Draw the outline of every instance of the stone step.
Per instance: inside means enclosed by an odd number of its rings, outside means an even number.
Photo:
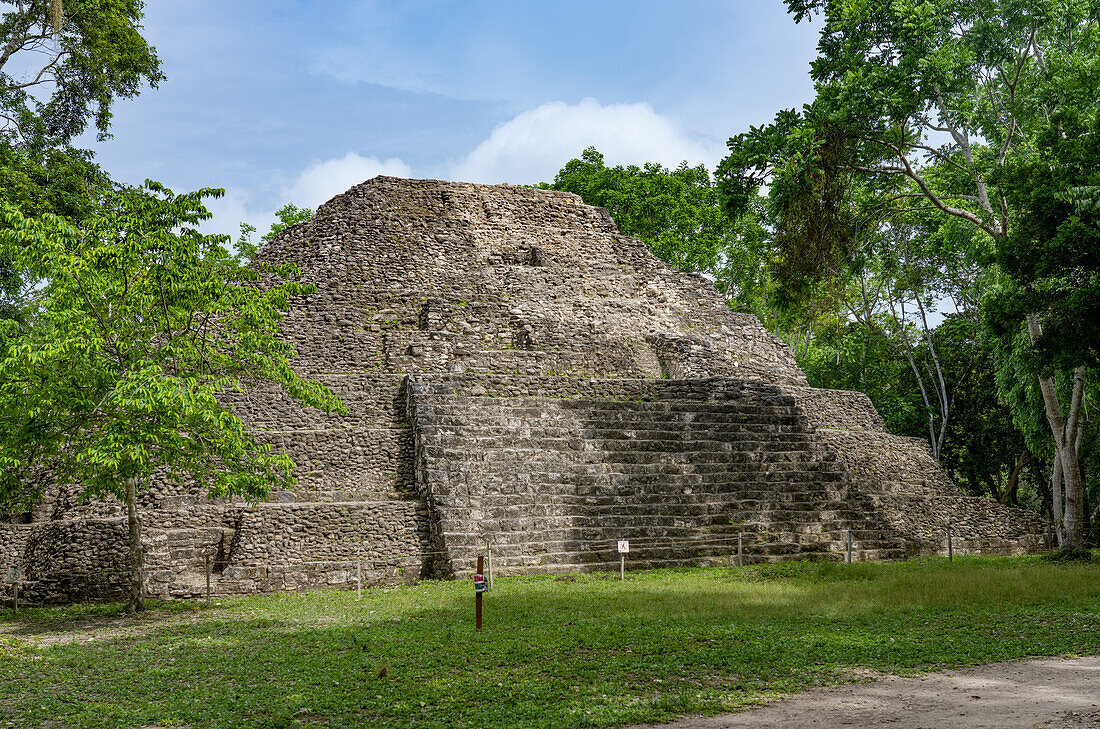
[[[448,412],[470,412],[482,408],[489,410],[507,410],[520,414],[538,414],[550,407],[605,414],[610,412],[689,413],[697,417],[709,413],[726,413],[734,411],[744,414],[786,413],[792,414],[801,412],[793,398],[780,397],[768,403],[755,398],[710,400],[639,398],[631,399],[572,397],[509,397],[432,395],[422,399],[422,410],[438,415]]]
[[[689,452],[788,452],[793,451],[823,453],[828,452],[804,436],[778,434],[773,438],[667,440],[639,438],[635,439],[545,438],[520,434],[510,436],[458,437],[440,437],[422,441],[421,445],[428,448],[440,445],[462,448],[477,447],[484,450],[540,451],[545,453],[550,449],[569,451],[596,451],[609,453],[662,452],[678,453]]]
[[[503,403],[498,406],[429,405],[417,411],[433,422],[468,422],[472,421],[507,422],[525,419],[553,424],[557,422],[570,422],[581,418],[614,424],[650,422],[680,424],[716,424],[766,422],[807,425],[809,420],[794,407],[732,407],[727,405],[706,410],[668,408],[667,403],[633,403],[632,405],[652,405],[652,408],[638,407],[628,409],[620,408],[583,408],[574,406],[574,401],[568,401],[569,407],[553,402],[537,407],[512,407]]]
[[[680,448],[691,447],[708,448],[717,443],[726,444],[720,447],[727,450],[730,444],[754,449],[785,443],[793,444],[802,450],[826,452],[826,447],[815,440],[812,435],[804,432],[784,430],[751,432],[746,431],[686,433],[662,430],[610,431],[596,432],[583,428],[544,430],[535,427],[462,429],[456,425],[455,429],[426,430],[420,433],[420,442],[425,445],[455,443],[474,443],[489,448],[501,446],[540,448],[546,445],[569,450],[608,448],[618,445],[623,448],[656,447]]]
[[[789,408],[744,409],[727,407],[704,412],[661,409],[650,411],[637,409],[625,410],[619,409],[603,412],[598,409],[586,409],[552,403],[538,408],[487,407],[437,406],[417,409],[423,424],[440,423],[448,424],[455,423],[467,425],[480,423],[507,424],[518,422],[535,422],[550,425],[569,425],[579,421],[605,424],[610,427],[625,427],[635,425],[664,424],[675,427],[763,423],[774,423],[804,427],[809,427],[809,420],[799,411]]]
[[[758,514],[743,522],[726,526],[706,523],[706,518],[672,512],[642,517],[632,514],[603,514],[586,519],[574,516],[545,517],[538,520],[537,539],[532,539],[532,533],[524,517],[495,519],[486,517],[469,526],[476,530],[467,532],[451,530],[443,533],[450,546],[490,543],[494,544],[537,545],[555,541],[601,542],[609,532],[619,538],[650,542],[701,540],[700,533],[707,535],[705,540],[717,543],[734,542],[739,533],[747,536],[769,534],[767,541],[783,541],[795,544],[828,544],[845,546],[847,542],[847,530],[837,530],[820,533],[799,531],[799,526],[812,526],[812,522],[794,523]],[[881,546],[897,547],[902,544],[896,534],[885,529],[851,529],[853,547],[860,549]]]
[[[474,423],[465,423],[456,418],[454,423],[438,422],[420,428],[418,434],[425,438],[445,436],[471,437],[503,437],[514,436],[519,432],[544,438],[631,439],[670,440],[684,441],[697,439],[714,440],[749,438],[768,438],[778,435],[798,435],[808,442],[820,443],[812,432],[801,426],[760,423],[707,424],[654,424],[630,426],[598,427],[574,421],[563,421],[552,423],[533,421],[515,421],[508,423],[494,423],[480,420]]]
[[[564,457],[572,458],[572,453],[597,453],[603,456],[605,462],[614,462],[619,459],[654,458],[653,454],[675,457],[678,453],[692,456],[691,462],[739,462],[764,459],[802,461],[801,454],[808,452],[824,455],[825,452],[809,446],[802,448],[797,440],[756,441],[737,443],[721,441],[699,441],[684,443],[654,441],[580,442],[567,441],[565,444],[524,438],[510,439],[455,439],[444,440],[439,444],[428,442],[423,444],[423,453],[428,456],[454,458],[456,454],[475,453],[487,460],[513,459],[518,462],[525,462],[534,454],[542,455],[543,460],[554,458],[556,453],[561,452]]]
[[[745,387],[732,400],[683,402],[521,398],[433,397],[417,409],[418,451],[425,460],[424,481],[435,496],[444,541],[460,551],[474,549],[487,538],[521,554],[516,563],[525,568],[556,569],[572,562],[586,563],[584,542],[605,540],[608,533],[638,541],[688,540],[702,531],[730,553],[739,532],[756,561],[801,558],[843,559],[850,537],[855,559],[905,554],[907,546],[871,507],[873,503],[851,488],[850,477],[834,452],[816,436],[806,417],[777,389]],[[640,559],[649,564],[689,564],[717,550],[698,547],[652,545]]]
[[[569,550],[541,552],[533,554],[498,552],[494,551],[494,569],[497,574],[548,573],[561,573],[587,571],[617,571],[619,563],[617,553],[610,551],[593,554]],[[696,566],[702,563],[737,565],[736,544],[731,549],[702,547],[687,555],[680,553],[667,554],[632,551],[626,565],[628,570],[651,568]],[[743,547],[742,561],[747,564],[813,559],[835,561],[844,561],[845,555],[842,550],[812,549],[797,545],[758,545],[745,543]],[[907,555],[906,550],[898,548],[853,549],[853,561],[904,559]],[[472,571],[476,561],[474,557],[453,559],[456,574],[463,576]]]

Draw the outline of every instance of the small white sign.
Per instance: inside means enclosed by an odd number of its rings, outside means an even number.
[[[7,572],[5,581],[9,584],[14,584],[22,582],[23,577],[21,568],[10,568]]]
[[[618,540],[618,553],[629,553],[629,540]]]

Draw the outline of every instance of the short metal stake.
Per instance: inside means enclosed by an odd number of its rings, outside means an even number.
[[[479,590],[475,597],[475,626],[477,632],[481,632],[482,624],[482,603],[483,599],[482,594]],[[484,564],[484,557],[479,555],[477,559],[477,574],[479,575],[483,574]]]
[[[489,589],[493,589],[493,571],[492,548],[492,544],[487,544],[487,581]]]
[[[207,604],[209,604],[211,600],[211,568],[210,557],[208,554],[204,556],[204,570],[205,574],[206,600]]]
[[[949,562],[953,560],[953,551],[952,530],[949,524],[947,527],[947,536],[948,556]]]
[[[362,597],[362,570],[361,547],[357,547],[357,601],[361,601]]]
[[[737,562],[739,567],[742,567],[744,563],[743,560],[743,533],[739,531],[737,541]]]
[[[851,531],[849,528],[846,532],[846,559],[847,563],[852,563],[852,540]]]

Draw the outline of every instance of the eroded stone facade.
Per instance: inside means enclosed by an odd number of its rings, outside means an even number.
[[[607,213],[564,192],[378,177],[323,204],[312,220],[284,231],[260,252],[267,261],[296,264],[317,292],[294,302],[282,331],[299,353],[294,367],[334,389],[351,411],[343,416],[298,408],[281,392],[264,390],[226,400],[257,434],[296,462],[297,485],[258,504],[208,500],[195,488],[160,480],[142,499],[152,596],[190,596],[205,590],[204,564],[211,560],[213,589],[220,594],[348,584],[359,572],[368,581],[463,574],[489,542],[500,572],[594,569],[614,562],[614,540],[632,539],[632,566],[728,560],[741,533],[748,559],[837,558],[851,533],[857,558],[889,558],[940,550],[949,522],[961,549],[1017,551],[1042,547],[1046,528],[1036,515],[959,494],[920,441],[892,436],[863,394],[810,389],[789,350],[751,315],[732,313],[705,278],[676,271],[618,232]],[[22,568],[29,599],[63,600],[121,592],[125,526],[116,504],[82,504],[59,491],[24,524],[0,524],[0,564]]]

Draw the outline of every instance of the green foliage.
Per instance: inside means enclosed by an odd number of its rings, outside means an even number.
[[[1097,556],[1092,550],[1070,547],[1064,547],[1043,556],[1045,560],[1052,562],[1071,562],[1092,563],[1098,561]]]
[[[144,3],[139,0],[64,0],[62,16],[51,23],[50,12],[51,0],[27,0],[17,3],[5,3],[8,9],[0,17],[0,115],[4,137],[21,139],[21,144],[64,147],[92,121],[101,139],[107,136],[115,99],[135,97],[146,83],[154,87],[163,79],[156,54],[139,33]]]
[[[103,171],[91,161],[91,153],[78,150],[46,148],[40,150],[0,143],[0,202],[16,208],[27,217],[34,217],[48,212],[76,222],[97,210],[99,195],[110,183]]]
[[[882,415],[891,433],[916,437],[926,437],[925,412],[909,365],[880,331],[855,322],[835,321],[833,327],[821,326],[807,345],[797,351],[798,363],[806,373],[810,386],[865,392]]]
[[[995,181],[1003,168],[1032,155],[1049,120],[1064,115],[1092,118],[1100,76],[1100,24],[1095,3],[1052,0],[918,0],[884,3],[867,0],[788,0],[788,8],[798,21],[818,12],[824,16],[817,59],[810,66],[818,90],[815,100],[801,111],[781,110],[772,124],[735,137],[717,175],[734,212],[740,212],[757,187],[768,181],[776,230],[794,235],[789,249],[810,260],[803,271],[830,273],[822,264],[853,250],[853,229],[875,230],[870,210],[846,211],[845,198],[867,196],[881,219],[920,206],[963,222],[995,239],[1005,236],[1013,210]],[[1067,186],[1087,189],[1096,182],[1067,180]]]
[[[947,317],[933,335],[944,368],[952,384],[953,410],[940,461],[959,486],[972,495],[990,496],[1006,502],[1026,504],[1038,510],[1049,510],[1049,504],[1043,501],[1048,490],[1043,475],[1034,468],[1039,463],[1031,457],[1023,436],[1014,423],[1011,409],[998,398],[996,352],[988,338],[983,337],[979,321],[974,317],[956,315]],[[1022,457],[1026,470],[1019,474],[1017,484],[1010,484],[1011,475]]]
[[[820,282],[831,283],[845,268],[845,258],[852,253],[858,224],[852,204],[852,178],[841,163],[849,156],[847,141],[834,125],[826,123],[815,126],[795,109],[778,112],[774,125],[757,128],[729,140],[730,155],[717,166],[716,177],[728,213],[737,221],[754,214],[769,228],[774,252],[769,268],[775,276],[780,307],[806,307],[807,298],[821,291]],[[758,195],[759,187],[770,182],[766,204]]]
[[[12,506],[26,505],[40,495],[30,474],[36,467],[50,467],[60,479],[82,484],[90,495],[123,494],[122,479],[136,478],[146,484],[162,468],[171,479],[193,479],[218,497],[237,493],[259,498],[273,485],[288,482],[292,464],[285,455],[270,455],[217,398],[263,382],[277,382],[298,402],[328,409],[343,407],[322,385],[300,378],[290,369],[291,347],[278,338],[279,321],[290,297],[310,290],[293,280],[292,268],[267,269],[284,280],[269,287],[258,285],[260,272],[240,266],[223,248],[224,237],[200,235],[193,226],[209,217],[201,198],[221,194],[214,189],[179,195],[149,181],[143,189],[122,189],[103,198],[99,214],[86,216],[79,228],[52,213],[29,219],[11,206],[4,208],[0,251],[38,284],[24,322],[0,321],[0,415],[6,426],[0,434],[0,499]]]
[[[98,195],[109,185],[109,180],[99,167],[90,161],[90,154],[76,150],[47,148],[42,149],[13,146],[0,137],[0,203],[14,207],[30,218],[50,212],[75,222],[96,211]],[[10,259],[0,256],[0,319],[20,318],[22,300],[26,283]]]
[[[242,261],[249,262],[253,260],[260,246],[270,241],[277,235],[291,226],[308,221],[313,215],[313,209],[300,208],[292,203],[288,203],[276,211],[277,220],[272,224],[268,232],[260,238],[260,244],[254,244],[251,240],[251,235],[256,232],[255,227],[245,223],[240,223],[240,234],[235,244],[236,249]]]
[[[94,212],[100,195],[110,180],[91,160],[90,153],[70,147],[70,142],[93,122],[101,139],[107,136],[114,101],[137,95],[145,83],[155,87],[162,78],[155,52],[139,34],[143,3],[138,0],[64,0],[29,0],[5,4],[0,17],[0,204],[13,205],[28,218],[49,212],[75,222]],[[20,318],[26,282],[11,261],[0,257],[0,319]]]
[[[731,212],[740,215],[765,183],[768,187],[765,222],[775,237],[777,301],[804,313],[851,302],[852,283],[881,294],[881,300],[920,308],[920,320],[948,295],[961,315],[981,317],[1003,341],[994,347],[978,347],[978,336],[947,331],[935,338],[904,313],[891,328],[851,305],[846,314],[904,343],[909,332],[924,333],[919,350],[931,363],[911,357],[916,383],[935,383],[939,416],[926,397],[932,447],[942,438],[956,475],[967,473],[968,486],[995,480],[987,465],[1002,473],[1011,455],[1001,450],[989,459],[985,447],[1022,451],[1006,427],[1005,413],[980,395],[992,360],[1000,394],[1031,453],[1049,465],[1046,448],[1029,428],[1041,406],[1036,388],[1020,378],[1083,365],[1095,368],[1100,356],[1100,286],[1097,214],[1100,164],[1100,6],[1089,0],[786,0],[796,22],[821,15],[819,56],[810,64],[816,98],[801,110],[780,110],[773,123],[734,137],[717,176]],[[1076,459],[1063,450],[1066,472],[1067,538],[1079,544],[1080,504]],[[1035,348],[1019,339],[1024,315],[1039,319],[1043,333]],[[978,427],[987,428],[985,444],[968,435]],[[936,356],[941,346],[950,351],[950,367]],[[976,409],[960,400],[964,395],[981,403]],[[896,258],[890,251],[914,250],[915,254]],[[1063,390],[1062,411],[1071,411]]]
[[[1095,115],[1088,126],[1066,112],[1055,117],[1037,138],[1033,156],[1014,159],[998,178],[1016,212],[1010,233],[997,243],[997,260],[1012,284],[991,293],[988,302],[988,319],[997,334],[1012,334],[1026,313],[1041,312],[1042,335],[1036,343],[1036,364],[1048,370],[1084,365],[1100,367],[1100,213],[1082,193],[1100,184],[1100,114]]]
[[[1048,471],[1053,462],[1054,450],[1035,373],[1038,368],[1036,354],[1024,326],[1019,324],[1014,334],[997,336],[984,331],[983,340],[993,353],[998,400],[1006,406],[1014,425],[1026,446],[1037,457],[1037,464]],[[1100,460],[1100,451],[1094,429],[1086,428],[1080,457],[1082,469],[1087,476],[1086,487],[1088,503],[1100,504]],[[1100,404],[1100,384],[1094,376],[1087,381],[1083,395],[1083,411],[1086,422]],[[1071,373],[1064,371],[1052,372],[1052,381],[1061,402],[1068,402],[1072,385]],[[1049,513],[1051,495],[1048,475],[1045,479],[1035,479],[1035,489],[1044,511]],[[1093,515],[1093,528],[1100,527],[1100,521]]]
[[[294,725],[416,727],[495,726],[522,727],[597,727],[669,720],[673,716],[736,710],[789,691],[848,681],[856,671],[916,672],[1045,655],[1091,655],[1100,650],[1100,582],[1095,565],[984,557],[882,564],[799,563],[742,568],[636,572],[620,583],[617,574],[585,574],[566,581],[548,576],[499,578],[485,598],[483,633],[473,633],[472,590],[468,581],[436,581],[384,590],[365,590],[360,603],[352,590],[224,599],[209,607],[194,603],[161,604],[137,624],[104,605],[0,612],[0,627],[28,648],[0,651],[0,707],[30,726],[58,724],[77,729],[108,726],[274,727]]]
[[[683,271],[703,273],[713,278],[717,287],[737,309],[767,315],[766,299],[769,283],[765,274],[766,238],[763,229],[752,213],[747,214],[736,224],[723,213],[721,195],[704,166],[690,167],[683,163],[673,171],[658,164],[607,167],[601,154],[594,147],[588,147],[580,158],[569,161],[546,188],[572,192],[581,196],[585,203],[606,208],[623,234],[641,239],[655,255]]]
[[[686,271],[714,270],[723,247],[728,246],[729,224],[720,213],[717,196],[705,167],[690,168],[685,163],[673,171],[655,163],[648,163],[643,167],[605,167],[603,156],[593,147],[584,150],[581,158],[569,161],[555,178],[552,189],[569,191],[581,196],[586,203],[605,207],[624,234],[643,239],[658,257]]]
[[[292,203],[287,203],[283,207],[276,211],[277,220],[272,225],[268,232],[261,239],[264,243],[268,242],[281,232],[294,225],[305,222],[311,219],[314,211],[311,209],[298,207]]]

